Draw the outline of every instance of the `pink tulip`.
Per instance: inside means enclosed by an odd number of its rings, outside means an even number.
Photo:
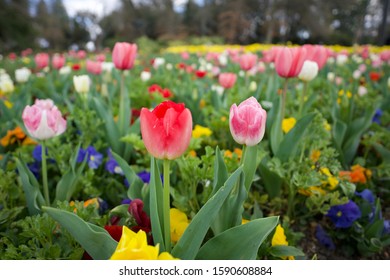
[[[40,53],[36,54],[34,59],[36,64],[38,68],[42,69],[48,66],[49,64],[49,55],[46,53]]]
[[[77,58],[80,59],[85,59],[87,55],[87,52],[84,50],[79,50],[77,53]]]
[[[137,52],[137,45],[124,42],[117,42],[114,47],[112,55],[113,60],[113,64],[114,62],[116,68],[122,70],[130,69],[133,67]]]
[[[177,103],[170,101],[165,101],[159,104],[152,112],[145,108],[142,108],[140,116],[142,138],[146,148],[150,154],[156,158],[163,159],[167,159],[171,160],[180,157],[185,152],[189,145],[192,133],[192,116],[190,110],[182,103]]]
[[[66,120],[63,118],[61,113],[58,109],[50,99],[42,100],[37,99],[34,105],[30,106],[26,106],[22,114],[22,118],[25,126],[28,132],[32,137],[37,139],[42,140],[48,139],[61,134],[66,130]]]
[[[230,130],[233,137],[236,142],[240,144],[244,144],[248,146],[252,146],[256,145],[261,141],[264,136],[266,123],[267,113],[265,111],[254,97],[250,97],[238,105],[233,104],[230,109],[230,114],[229,118]]]
[[[275,62],[275,60],[278,54],[279,50],[280,50],[284,47],[276,46],[275,46],[271,48],[271,49],[263,51],[263,56],[262,60],[267,63]]]
[[[106,58],[105,54],[98,54],[99,55],[96,55],[95,59],[97,60],[95,61],[104,62]]]
[[[257,59],[258,58],[257,55],[253,54],[245,54],[241,55],[239,60],[240,68],[245,71],[247,71],[251,69],[256,65]]]
[[[102,63],[98,61],[94,61],[88,60],[86,62],[86,68],[88,72],[92,74],[97,75],[101,74],[102,70]]]
[[[52,64],[53,68],[57,69],[57,70],[61,68],[65,65],[65,60],[66,62],[65,56],[57,54],[55,54],[52,59]]]
[[[327,49],[323,46],[319,45],[304,45],[303,47],[306,51],[306,60],[308,60],[316,62],[318,66],[319,70],[321,70],[325,65],[327,61],[328,57],[328,53]]]
[[[286,78],[297,77],[301,70],[304,62],[306,58],[306,50],[301,47],[292,48],[284,47],[278,51],[277,56],[275,62],[275,69],[279,76]]]
[[[235,83],[237,78],[236,74],[232,73],[223,73],[219,74],[219,83],[223,88],[227,89],[233,87]]]

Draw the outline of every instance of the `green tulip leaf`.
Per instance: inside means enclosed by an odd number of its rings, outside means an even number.
[[[280,257],[297,256],[303,256],[305,255],[302,251],[297,248],[290,246],[280,245],[276,245],[271,247],[270,246],[269,252],[272,256],[282,258]]]
[[[107,260],[111,257],[115,250],[117,246],[117,242],[110,236],[106,230],[98,226],[86,222],[74,213],[59,209],[48,207],[42,207],[42,210],[47,213],[72,235],[75,239],[86,251],[93,259],[98,260]]]
[[[194,217],[188,226],[178,242],[172,250],[172,255],[178,258],[191,260],[195,258],[207,232],[224,202],[239,179],[242,172],[242,167],[239,167],[227,180],[225,183],[205,204]]]
[[[311,113],[306,115],[297,121],[296,125],[285,135],[277,151],[276,155],[282,162],[286,162],[289,158],[295,156],[297,152],[298,147],[305,133],[307,128],[313,119],[314,119],[315,113]]]
[[[262,218],[254,220],[239,226],[231,228],[212,238],[203,245],[196,256],[196,259],[205,260],[256,260],[258,249],[264,241],[277,225],[280,217],[274,217]]]
[[[33,174],[23,161],[21,158],[15,158],[16,163],[17,167],[21,180],[26,199],[27,205],[30,215],[35,215],[41,213],[41,206],[45,205],[45,201],[40,190],[40,186],[37,180]]]
[[[87,156],[78,168],[76,168],[77,160],[78,155],[81,144],[79,144],[78,147],[70,160],[68,169],[57,184],[56,189],[56,196],[55,201],[69,201],[71,198],[76,188],[78,181],[80,178],[85,166],[87,161]]]

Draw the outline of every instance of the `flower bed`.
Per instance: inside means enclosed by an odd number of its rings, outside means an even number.
[[[192,52],[169,50],[160,56],[144,53],[133,44],[117,43],[112,51],[94,54],[81,51],[58,54],[23,52],[22,58],[13,54],[0,61],[0,139],[0,259],[316,259],[387,259],[390,240],[390,197],[388,186],[390,173],[389,88],[390,50],[365,47],[346,50],[315,45],[289,47],[275,46],[254,49],[218,47],[222,52]]]

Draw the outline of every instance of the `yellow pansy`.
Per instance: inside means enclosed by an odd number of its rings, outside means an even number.
[[[161,259],[162,260],[170,260],[174,259],[169,253],[165,252],[159,255],[159,245],[154,246],[148,245],[147,241],[147,237],[145,232],[141,230],[136,233],[131,230],[125,226],[123,226],[121,238],[114,253],[113,254],[110,259],[113,260],[157,260]]]
[[[191,150],[190,149],[189,154],[191,157],[196,157],[197,155],[196,151],[195,150]]]
[[[251,221],[243,218],[242,219],[242,224],[246,224],[247,223]]]
[[[199,138],[205,136],[209,136],[213,133],[212,132],[209,128],[198,125],[195,125],[194,130],[192,132],[192,137],[195,138]]]
[[[291,118],[287,118],[283,119],[282,124],[282,129],[284,133],[288,133],[295,125],[296,123],[296,119],[293,117],[289,117]]]
[[[285,235],[283,227],[279,224],[277,226],[271,242],[272,246],[282,245],[287,246],[288,246],[288,242]],[[293,260],[296,259],[292,256],[287,256],[282,258],[285,259]]]
[[[172,242],[176,242],[180,239],[187,227],[189,223],[188,219],[186,215],[186,214],[175,208],[171,208],[170,211],[170,220],[171,238]]]

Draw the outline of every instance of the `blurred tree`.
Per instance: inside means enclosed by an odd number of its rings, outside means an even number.
[[[18,51],[30,47],[34,47],[34,41],[35,33],[31,24],[32,19],[29,13],[29,8],[30,8],[28,0],[0,0],[0,50],[9,51]]]

